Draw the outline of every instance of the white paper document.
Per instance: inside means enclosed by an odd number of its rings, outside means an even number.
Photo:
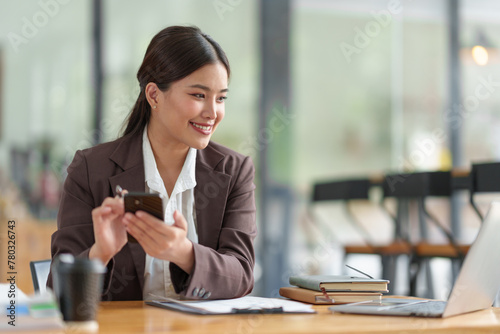
[[[256,313],[316,313],[311,305],[279,298],[267,298],[251,296],[247,296],[239,298],[220,300],[198,301],[178,300],[166,298],[160,298],[145,302],[150,305],[191,313],[200,314],[233,314]]]

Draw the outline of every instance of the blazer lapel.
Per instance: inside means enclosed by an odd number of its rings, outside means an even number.
[[[224,215],[231,177],[225,173],[215,170],[224,157],[224,155],[210,146],[202,150],[198,150],[196,166],[196,178],[197,184],[194,190],[198,239],[199,243],[213,249],[217,249],[220,232]]]
[[[130,192],[145,192],[145,177],[142,147],[142,132],[133,136],[125,137],[110,157],[110,159],[123,169],[123,172],[115,174],[108,179],[114,196],[116,196],[116,186],[119,185]],[[142,289],[144,285],[144,280],[145,260],[146,254],[142,247],[139,243],[129,243],[123,248],[127,247],[133,260],[141,288]]]

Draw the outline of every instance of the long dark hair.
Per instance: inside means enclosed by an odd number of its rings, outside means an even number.
[[[229,78],[230,68],[228,60],[220,45],[209,36],[204,34],[198,27],[172,26],[164,29],[154,36],[147,49],[145,56],[137,74],[140,87],[140,93],[134,106],[124,125],[123,136],[130,134],[136,134],[142,131],[149,121],[151,112],[151,108],[145,96],[146,85],[151,82],[155,83],[161,91],[167,91],[172,83],[187,76],[205,65],[220,62],[225,66]]]

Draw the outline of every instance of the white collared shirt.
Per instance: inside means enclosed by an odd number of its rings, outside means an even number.
[[[197,150],[190,147],[183,166],[170,197],[168,195],[163,181],[159,173],[149,139],[147,133],[147,125],[143,134],[143,155],[145,175],[145,186],[146,192],[161,194],[164,198],[163,203],[165,215],[164,219],[165,223],[171,225],[174,223],[173,216],[174,211],[177,210],[183,214],[187,221],[188,229],[187,237],[194,243],[198,243],[198,237],[195,226],[196,222],[194,192],[194,187],[196,186],[195,171]],[[173,298],[179,298],[175,292],[171,282],[169,267],[169,261],[161,260],[146,254],[144,277],[143,300],[150,299],[150,293],[161,296]]]

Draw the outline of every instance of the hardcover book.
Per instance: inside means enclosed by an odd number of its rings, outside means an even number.
[[[327,291],[354,291],[377,292],[381,293],[388,292],[388,280],[342,275],[307,275],[305,276],[291,276],[289,279],[290,284],[299,287],[312,290],[319,291],[323,288]]]
[[[321,292],[297,287],[282,287],[279,291],[280,295],[291,299],[313,304],[340,304],[353,303],[367,301],[373,301],[380,302],[382,294],[373,292],[327,292],[328,298]]]

